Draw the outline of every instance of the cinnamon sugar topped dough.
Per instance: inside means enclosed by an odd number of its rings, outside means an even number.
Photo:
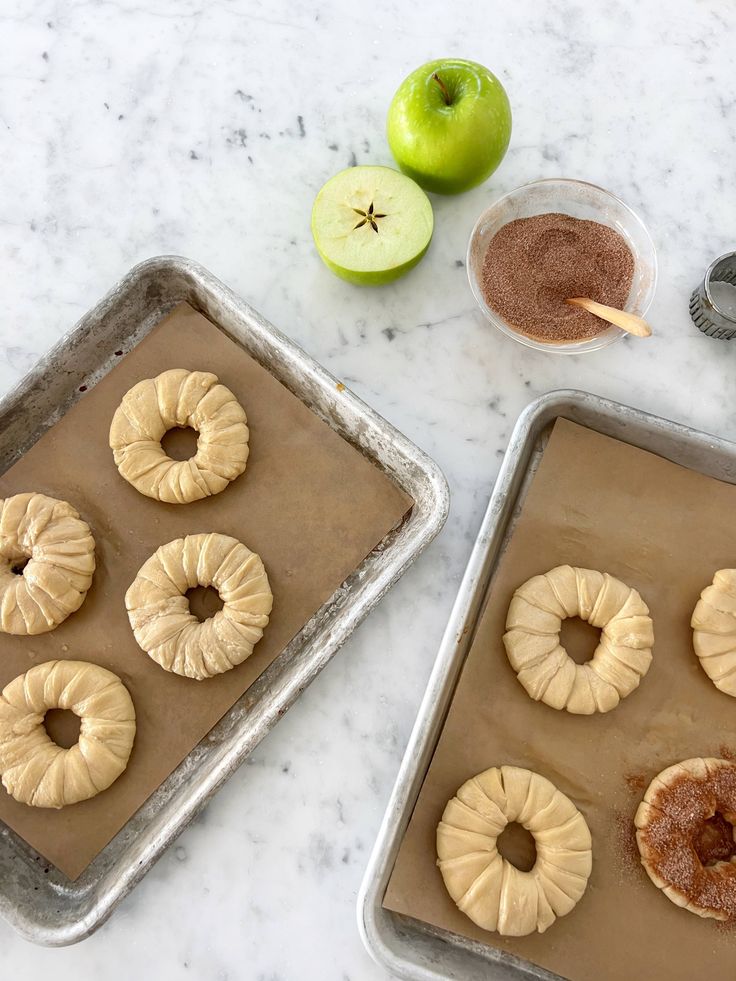
[[[678,763],[663,771],[652,781],[636,814],[637,841],[643,864],[650,878],[672,902],[700,916],[731,921],[736,919],[736,870],[733,825],[736,820],[736,764],[726,760],[695,758]],[[730,825],[730,845],[726,833]]]

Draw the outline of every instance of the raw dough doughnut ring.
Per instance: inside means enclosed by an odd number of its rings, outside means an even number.
[[[651,664],[654,635],[648,608],[637,591],[608,574],[586,569],[560,566],[543,575],[534,576],[516,590],[508,611],[504,641],[508,658],[520,681],[530,696],[554,708],[577,714],[609,711],[636,688]],[[602,630],[600,641],[590,661],[577,665],[560,644],[559,635],[562,619],[577,616]]]
[[[200,681],[229,670],[249,657],[268,623],[273,599],[266,572],[260,557],[234,538],[213,533],[186,536],[163,545],[144,564],[124,597],[130,622],[138,645],[166,670]],[[201,623],[190,611],[186,591],[197,586],[215,587],[225,605],[212,617]]]
[[[592,865],[592,842],[587,823],[572,801],[545,778],[529,770],[511,766],[487,769],[464,783],[447,805],[437,830],[438,865],[448,891],[460,910],[481,928],[508,936],[523,936],[536,931],[543,933],[557,918],[570,912],[585,892]],[[537,852],[535,864],[529,872],[522,872],[501,856],[497,848],[498,836],[510,822],[518,822],[533,834]]]
[[[81,661],[53,660],[36,665],[11,681],[0,694],[0,771],[5,789],[19,802],[36,807],[59,808],[93,797],[110,786],[125,770],[134,740],[136,728],[134,707],[127,689],[115,674],[97,665]],[[43,726],[46,711],[57,708],[70,710],[81,718],[79,741],[69,749],[64,749],[51,740]]]
[[[89,527],[70,504],[38,493],[21,493],[0,501],[0,631],[17,635],[35,635],[51,631],[80,607],[91,584],[95,566],[94,541]],[[24,560],[28,560],[20,575],[14,572]]]
[[[716,572],[712,584],[704,589],[692,615],[693,645],[702,667],[718,689],[731,696],[736,696],[736,569],[724,569]]]
[[[208,372],[171,369],[154,378],[141,381],[127,392],[113,417],[108,440],[120,474],[142,494],[166,503],[180,504],[193,502],[218,493],[245,470],[249,449],[249,434],[245,412],[229,389],[218,383],[217,376]],[[160,442],[166,431],[176,427],[190,427],[199,433],[196,454],[190,460],[176,461],[167,456]]]
[[[734,831],[736,820],[736,764],[727,760],[711,758],[693,758],[670,766],[652,780],[635,815],[636,835],[642,863],[651,880],[674,903],[701,917],[728,920],[736,920],[736,866],[733,855]],[[717,824],[708,823],[718,813]]]

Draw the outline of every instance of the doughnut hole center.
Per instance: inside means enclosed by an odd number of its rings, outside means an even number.
[[[734,839],[734,827],[730,820],[717,810],[712,817],[706,820],[693,842],[696,853],[703,866],[708,867],[715,865],[720,862],[730,862],[736,852],[736,843]]]
[[[571,617],[562,621],[560,633],[560,642],[572,660],[578,664],[583,664],[591,660],[600,640],[601,629],[595,627],[578,617]]]
[[[223,608],[224,603],[216,589],[212,587],[197,586],[189,590],[185,594],[189,602],[190,612],[201,622],[210,618]]]
[[[51,709],[45,714],[44,725],[47,733],[53,742],[65,749],[69,749],[78,742],[81,728],[81,720],[72,710]]]
[[[14,575],[23,575],[26,566],[30,560],[30,556],[22,556],[11,561],[10,570]]]
[[[502,857],[508,861],[520,871],[529,872],[535,864],[537,855],[535,842],[532,834],[518,822],[510,822],[499,835],[497,841],[497,848]]]
[[[161,441],[161,445],[165,454],[173,460],[182,461],[188,460],[196,455],[198,443],[198,432],[190,427],[175,427],[165,433]]]

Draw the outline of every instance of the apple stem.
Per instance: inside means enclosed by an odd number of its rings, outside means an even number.
[[[431,76],[434,81],[436,81],[440,88],[446,105],[451,105],[452,100],[449,92],[446,86],[442,80],[436,72],[433,72],[432,76]]]

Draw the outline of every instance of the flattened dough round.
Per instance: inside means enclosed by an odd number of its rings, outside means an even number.
[[[18,801],[31,806],[56,809],[93,797],[110,786],[125,771],[135,736],[135,710],[127,689],[115,674],[97,665],[81,661],[58,660],[41,663],[11,681],[0,694],[0,772],[5,789]],[[46,712],[55,708],[71,710],[81,719],[79,741],[69,749],[62,748],[49,737],[43,724]]]
[[[249,434],[245,412],[231,391],[219,382],[217,376],[208,372],[171,369],[154,378],[141,381],[126,393],[112,420],[109,441],[119,473],[142,494],[166,503],[180,504],[193,502],[221,492],[229,483],[244,472],[249,452]],[[190,460],[176,461],[167,456],[160,443],[166,431],[176,427],[190,427],[198,432],[197,452]]]
[[[736,696],[736,569],[724,569],[716,572],[712,584],[704,589],[692,615],[693,645],[702,667],[717,688],[728,695]]]
[[[70,504],[38,493],[21,493],[0,501],[0,631],[17,635],[35,635],[51,631],[80,607],[91,584],[95,566],[95,544],[89,527]],[[12,571],[14,567],[19,569],[25,561],[21,575]]]
[[[636,688],[651,665],[654,634],[648,608],[637,591],[606,573],[567,566],[561,566],[530,579],[516,590],[508,611],[504,641],[508,658],[520,681],[530,696],[556,709],[565,709],[574,715],[609,711]],[[560,644],[559,634],[562,620],[568,617],[579,617],[602,630],[600,641],[590,661],[577,665]]]
[[[733,922],[736,918],[736,862],[731,854],[736,820],[736,763],[716,758],[693,758],[675,764],[662,771],[652,780],[635,815],[636,837],[642,863],[651,881],[675,904],[701,917]],[[722,826],[718,836],[704,834],[708,823],[718,813]],[[712,859],[704,865],[695,846],[709,843]],[[726,828],[731,841],[725,839]]]
[[[260,557],[234,538],[220,534],[213,533],[186,536],[163,545],[144,564],[126,594],[125,600],[130,622],[139,646],[166,670],[193,679],[202,680],[229,670],[249,657],[268,623],[273,599],[267,575]],[[225,606],[202,623],[190,611],[186,591],[198,586],[215,587]]]
[[[570,912],[584,893],[592,867],[592,841],[587,823],[572,801],[545,778],[529,770],[511,766],[488,769],[464,783],[447,805],[437,829],[438,865],[449,893],[459,909],[481,928],[508,936],[524,936],[535,931],[542,933],[559,917]],[[501,856],[497,848],[497,838],[510,822],[518,822],[534,836],[537,854],[535,864],[529,872],[522,872]]]

